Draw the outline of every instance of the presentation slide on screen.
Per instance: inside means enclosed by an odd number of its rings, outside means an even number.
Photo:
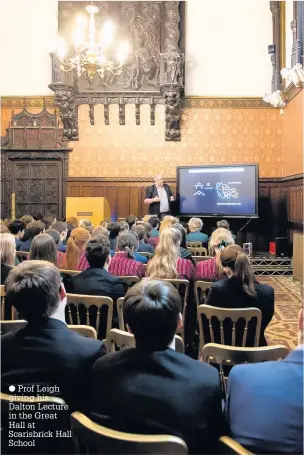
[[[180,214],[208,214],[215,215],[219,214],[235,216],[240,215],[256,215],[256,166],[232,167],[224,166],[222,167],[207,167],[179,168],[179,182]]]

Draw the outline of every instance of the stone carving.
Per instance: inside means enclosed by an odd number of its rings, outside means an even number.
[[[140,104],[137,102],[135,105],[135,115],[136,125],[140,125]]]
[[[94,125],[94,106],[90,104],[89,111],[90,124],[93,125]]]
[[[165,82],[169,84],[177,84],[182,83],[183,71],[183,58],[181,54],[182,53],[175,53],[171,54],[167,54],[164,59],[165,59]]]
[[[165,122],[166,120],[165,137],[166,141],[180,141],[180,97],[179,88],[172,88],[165,91]]]
[[[121,125],[125,125],[125,105],[122,103],[120,103],[119,106],[119,124]]]
[[[79,140],[78,132],[77,117],[75,109],[76,105],[76,91],[74,87],[62,85],[63,84],[52,84],[49,86],[55,93],[55,103],[59,108],[59,113],[63,126],[63,134],[62,136],[63,140]]]
[[[105,125],[109,125],[109,105],[110,104],[106,103],[104,105],[104,119]]]
[[[150,122],[153,127],[155,124],[155,103],[152,101],[151,100],[150,107]]]

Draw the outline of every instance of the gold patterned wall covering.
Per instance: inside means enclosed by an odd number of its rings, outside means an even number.
[[[155,126],[150,126],[149,106],[141,106],[141,125],[135,125],[135,106],[126,105],[126,126],[120,126],[118,122],[118,106],[110,105],[110,126],[104,125],[103,106],[98,104],[95,108],[95,125],[91,126],[89,122],[88,106],[81,106],[79,110],[79,124],[80,140],[72,143],[73,151],[70,155],[69,177],[148,177],[160,173],[168,177],[176,177],[176,166],[183,165],[231,164],[236,163],[259,163],[261,177],[280,177],[282,173],[282,120],[278,109],[251,109],[185,108],[182,115],[182,142],[165,142],[164,137],[164,106],[157,106]]]

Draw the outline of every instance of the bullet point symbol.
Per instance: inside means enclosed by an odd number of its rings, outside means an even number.
[[[13,385],[9,386],[9,390],[10,392],[14,392],[16,388],[14,387],[16,386]]]

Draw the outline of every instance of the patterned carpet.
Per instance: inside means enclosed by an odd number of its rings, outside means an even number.
[[[275,313],[265,333],[269,345],[279,344],[284,345],[291,350],[297,346],[297,327],[298,313],[303,302],[301,285],[299,281],[294,281],[292,277],[279,276],[273,277],[257,277],[259,282],[270,285],[274,288],[275,294]]]

